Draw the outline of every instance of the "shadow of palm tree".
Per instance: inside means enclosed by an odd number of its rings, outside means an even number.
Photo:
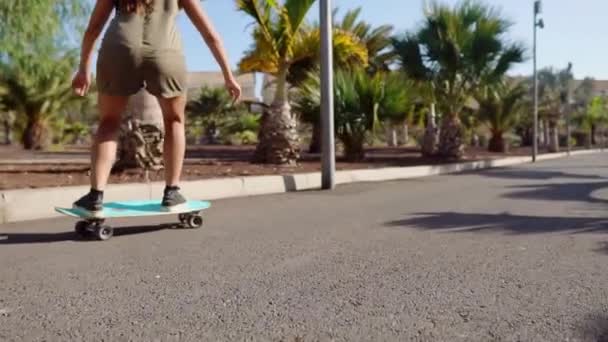
[[[496,214],[485,214],[444,212],[442,213],[419,213],[411,218],[387,222],[385,226],[394,227],[408,227],[421,229],[442,230],[456,232],[480,232],[485,231],[492,232],[501,231],[514,234],[527,234],[569,232],[594,232],[608,230],[608,218],[600,217],[587,218],[583,217],[553,217],[514,215],[508,213]]]
[[[514,169],[507,168],[503,169],[498,169],[488,170],[478,173],[482,176],[494,178],[513,179],[543,180],[560,179],[576,179],[591,180],[604,179],[604,177],[593,175],[576,174],[558,171],[546,170],[536,168],[534,169]]]
[[[604,313],[599,313],[595,315],[589,315],[589,317],[580,323],[580,328],[579,328],[581,341],[585,341],[608,342],[608,317],[606,317]]]
[[[79,238],[74,231],[67,231],[69,232],[51,233],[10,233],[6,234],[0,233],[0,245],[21,244],[31,244],[46,243],[70,241],[90,241],[90,239]],[[114,228],[114,237],[126,236],[133,235],[150,233],[163,230],[179,228],[180,224],[159,224],[161,225],[147,226],[137,226]]]
[[[602,241],[597,243],[597,247],[592,251],[599,253],[606,254],[608,255],[608,241]],[[607,334],[608,332],[608,323],[607,325]],[[608,333],[607,336],[608,338]]]
[[[392,227],[407,227],[420,229],[437,230],[456,232],[505,232],[509,234],[530,234],[567,232],[572,233],[583,233],[604,231],[608,230],[608,216],[600,217],[531,216],[506,213],[491,214],[481,213],[434,212],[417,213],[406,219],[387,222],[386,225]],[[586,204],[600,204],[599,209],[603,210],[603,205],[608,203],[608,196],[598,196],[598,191],[608,187],[608,180],[599,182],[590,182],[554,183],[546,182],[537,184],[506,187],[514,191],[504,194],[502,198],[521,200],[556,201],[563,201],[582,202]],[[523,178],[563,177],[590,179],[599,179],[602,177],[578,175],[569,175],[559,172],[537,172],[525,170],[483,172]],[[596,251],[608,254],[608,242],[599,247]]]
[[[584,165],[568,166],[564,166],[560,165],[558,169],[566,170],[570,170],[581,169],[585,170],[596,169],[604,169],[608,168],[608,166],[596,165],[586,165],[582,164]],[[535,167],[535,169],[540,170],[552,170],[555,168],[545,167]]]
[[[603,204],[608,203],[608,199],[594,197],[592,194],[601,189],[608,187],[608,181],[603,182],[559,183],[528,185],[511,186],[510,189],[519,189],[522,191],[517,191],[506,194],[502,196],[503,198],[516,199],[541,200],[548,201],[578,201],[590,203],[598,203]]]

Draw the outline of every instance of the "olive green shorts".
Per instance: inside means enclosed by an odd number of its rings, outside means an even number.
[[[131,96],[143,88],[153,95],[168,98],[176,97],[186,93],[187,72],[184,55],[181,51],[173,50],[160,50],[148,52],[144,52],[120,46],[105,45],[100,50],[97,65],[97,73],[96,78],[99,91],[104,94],[116,96]]]

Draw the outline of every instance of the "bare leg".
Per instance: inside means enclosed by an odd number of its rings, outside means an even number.
[[[168,98],[157,97],[163,113],[165,131],[164,150],[165,176],[165,181],[167,186],[178,186],[180,179],[184,160],[186,143],[185,140],[185,117],[186,96],[178,96],[180,97]]]
[[[121,122],[121,115],[128,103],[129,97],[119,96],[112,96],[99,94],[98,99],[98,106],[100,113],[100,118],[99,127],[96,134],[92,150],[92,160],[91,187],[96,190],[103,191],[106,187],[113,163],[116,156],[117,146],[117,137]]]

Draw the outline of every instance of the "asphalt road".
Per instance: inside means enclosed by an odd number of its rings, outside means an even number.
[[[591,155],[519,167],[398,182],[344,186],[333,192],[312,192],[216,201],[206,215],[206,227],[199,230],[168,229],[172,218],[116,220],[117,236],[106,242],[74,240],[72,219],[57,219],[0,226],[0,341],[202,341],[268,340],[307,341],[608,341],[608,164],[604,155]]]

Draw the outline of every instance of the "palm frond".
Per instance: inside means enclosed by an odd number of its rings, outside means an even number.
[[[283,6],[288,15],[290,28],[291,32],[295,32],[299,30],[306,17],[307,14],[312,6],[316,0],[286,0]]]
[[[278,53],[276,43],[274,37],[275,35],[273,31],[272,14],[273,9],[277,7],[277,4],[275,0],[237,0],[237,8],[241,11],[247,14],[253,18],[257,24],[256,34],[261,35],[261,37],[257,40],[264,40],[267,48],[271,49],[274,53]]]

